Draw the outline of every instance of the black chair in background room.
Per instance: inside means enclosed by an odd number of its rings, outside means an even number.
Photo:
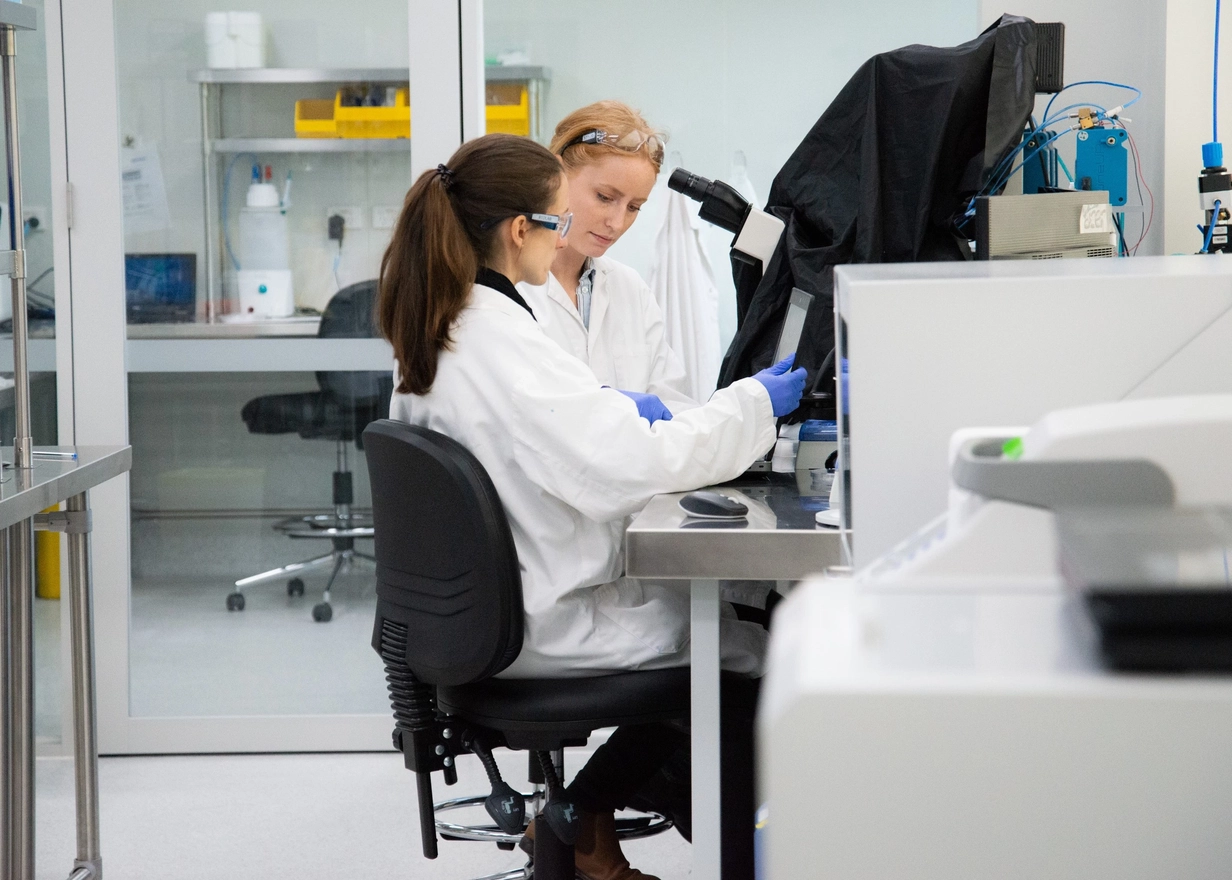
[[[241,413],[250,433],[263,434],[297,433],[304,439],[333,441],[336,446],[336,466],[332,480],[332,513],[294,518],[277,523],[274,527],[291,538],[329,540],[333,544],[329,553],[237,580],[226,602],[228,610],[243,611],[245,604],[245,588],[285,579],[288,596],[303,595],[305,587],[301,574],[318,569],[331,570],[321,602],[312,609],[313,620],[324,623],[332,619],[331,590],[339,574],[356,563],[375,564],[375,559],[355,549],[355,539],[373,536],[371,515],[353,512],[353,477],[348,460],[351,443],[363,450],[363,429],[373,420],[387,418],[393,387],[392,372],[322,371],[316,373],[319,391],[259,397],[247,402]],[[328,303],[320,321],[317,338],[366,338],[376,336],[373,314],[378,283],[374,280],[353,284],[337,292]]]
[[[373,500],[378,601],[372,645],[382,656],[395,721],[394,744],[417,777],[420,826],[425,858],[437,857],[437,832],[447,839],[485,840],[510,849],[520,839],[528,820],[544,806],[534,834],[533,876],[538,880],[574,880],[575,811],[562,789],[564,747],[584,745],[594,730],[618,725],[687,720],[690,673],[688,667],[567,679],[503,679],[494,677],[514,661],[521,650],[524,618],[519,562],[510,527],[492,482],[477,459],[461,445],[442,434],[393,420],[374,421],[364,432]],[[456,758],[469,752],[480,758],[492,787],[491,795],[433,803],[431,772],[441,771],[448,785],[457,782]],[[501,777],[491,750],[500,747],[530,751],[532,794],[515,792]],[[658,833],[672,826],[663,816],[654,813],[618,821],[618,834],[625,839]],[[483,804],[495,825],[467,826],[435,821],[436,811]],[[530,876],[524,868],[483,879],[508,880]]]

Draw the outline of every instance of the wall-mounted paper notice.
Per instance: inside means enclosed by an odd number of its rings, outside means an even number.
[[[125,234],[155,231],[168,228],[170,224],[167,198],[158,153],[155,148],[122,148],[122,190],[125,230]]]

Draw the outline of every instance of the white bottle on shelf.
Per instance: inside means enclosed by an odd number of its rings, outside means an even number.
[[[261,14],[256,12],[220,11],[207,13],[205,21],[205,36],[208,67],[229,69],[240,68],[259,68],[265,66],[265,29]]]
[[[294,301],[287,221],[276,187],[272,183],[260,182],[258,170],[249,189],[245,207],[240,209],[239,228],[239,267],[237,279],[241,314],[247,317],[260,318],[288,317],[294,313]]]

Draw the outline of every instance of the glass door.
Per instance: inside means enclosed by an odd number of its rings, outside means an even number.
[[[91,171],[117,181],[109,206],[123,227],[75,225],[74,233],[104,241],[90,256],[114,278],[107,320],[121,318],[122,332],[92,341],[100,355],[121,357],[123,382],[77,398],[79,443],[119,426],[133,449],[133,468],[124,491],[98,494],[95,517],[113,531],[95,555],[101,749],[104,753],[388,749],[390,722],[382,668],[369,643],[375,599],[368,483],[362,448],[362,427],[387,410],[393,364],[392,349],[375,335],[371,315],[379,264],[415,166],[462,137],[460,95],[446,108],[430,87],[418,90],[412,55],[446,81],[462,81],[460,28],[475,4],[366,0],[345,9],[322,1],[261,0],[243,13],[219,12],[205,3],[64,0],[84,17],[106,5],[115,44],[91,59],[95,78],[66,50],[66,101],[70,106],[114,68],[115,150],[100,150]],[[64,9],[66,44],[74,41],[78,19]],[[82,144],[69,112],[68,152]]]
[[[56,223],[63,220],[52,196],[52,158],[49,123],[49,93],[44,6],[42,0],[24,4],[35,9],[36,29],[15,31],[21,178],[26,262],[32,435],[35,446],[55,446],[58,442],[58,408],[56,369],[57,314],[54,245]],[[62,744],[62,727],[68,690],[61,673],[63,659],[61,631],[68,623],[60,600],[62,538],[42,532],[36,537],[35,660],[36,742],[41,752],[57,751]],[[0,445],[12,447],[16,431],[12,353],[12,315],[11,286],[7,276],[0,280],[0,393]],[[0,250],[10,250],[7,181],[0,181]]]

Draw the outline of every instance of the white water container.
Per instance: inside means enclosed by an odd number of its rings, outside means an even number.
[[[265,31],[261,14],[256,12],[227,11],[206,13],[205,34],[208,67],[229,69],[240,68],[259,68],[265,66]]]
[[[241,314],[253,317],[286,317],[294,314],[294,299],[289,256],[289,240],[286,214],[277,205],[268,207],[244,207],[240,209],[239,238],[239,268],[237,279]]]
[[[244,207],[240,209],[239,226],[239,269],[244,270],[290,270],[287,217],[278,206],[270,207]]]
[[[279,270],[239,270],[237,274],[237,284],[239,296],[240,314],[248,319],[289,317],[294,314],[294,300],[292,286],[292,273],[289,269]]]

